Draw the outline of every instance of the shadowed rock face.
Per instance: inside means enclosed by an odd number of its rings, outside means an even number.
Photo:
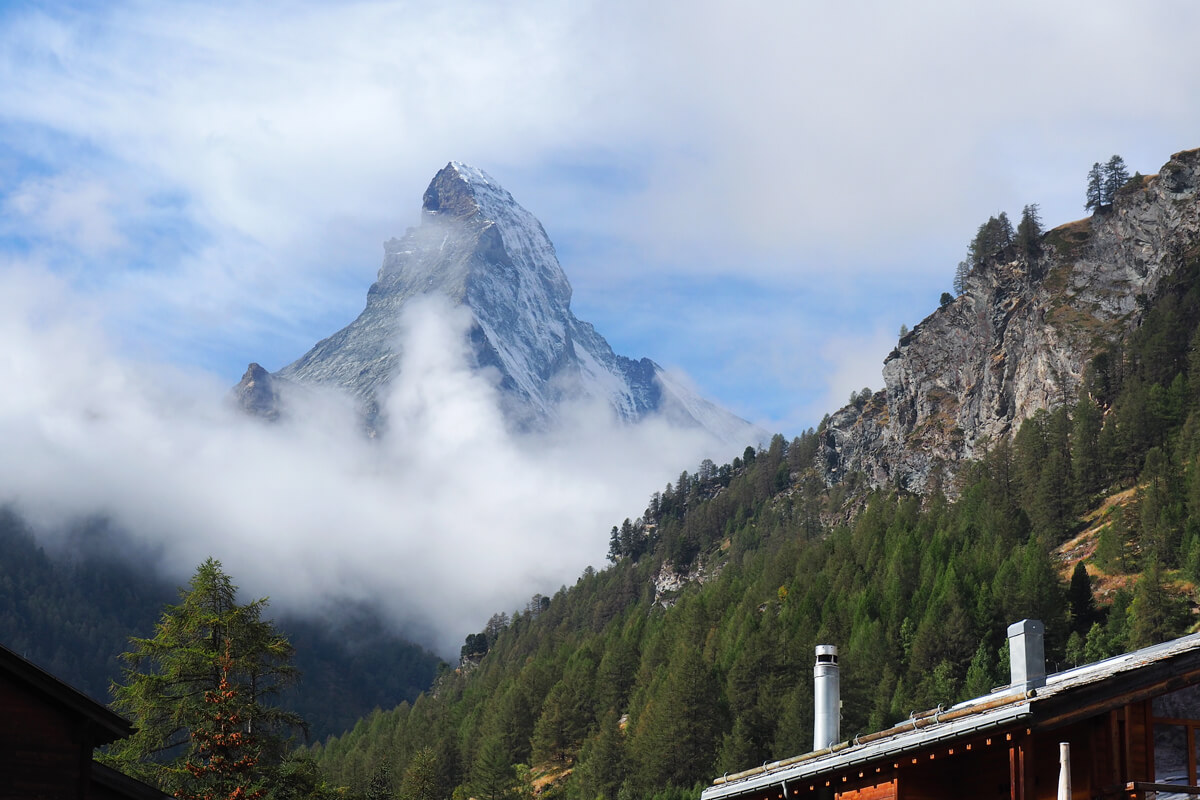
[[[652,414],[662,414],[679,424],[706,428],[733,444],[760,440],[762,432],[668,379],[658,365],[646,358],[636,361],[616,354],[590,324],[577,320],[570,309],[571,288],[550,241],[538,220],[483,171],[453,161],[435,175],[424,195],[420,225],[384,243],[384,260],[360,317],[272,376],[294,384],[334,386],[350,393],[360,405],[371,431],[384,425],[380,410],[381,393],[399,366],[400,315],[407,304],[421,295],[439,295],[470,312],[469,349],[474,368],[496,370],[506,419],[516,429],[541,428],[554,420],[562,403],[572,399],[601,399],[622,419],[633,422]],[[278,391],[272,405],[261,386],[271,385],[251,369],[236,390],[244,409],[263,416],[278,415],[281,405]]]
[[[830,417],[823,436],[823,466],[830,484],[851,472],[864,472],[872,485],[895,484],[921,493],[928,490],[941,465],[949,478],[961,461],[980,455],[984,444],[1011,433],[1034,412],[1074,400],[1087,362],[1102,348],[1125,337],[1142,322],[1138,297],[1154,299],[1162,283],[1200,243],[1200,149],[1175,154],[1158,174],[1119,190],[1113,204],[1087,219],[1059,227],[1044,235],[1041,255],[1031,259],[1016,253],[1001,253],[968,275],[965,293],[918,324],[884,360],[885,388],[860,407],[847,406]]]
[[[271,374],[257,363],[251,363],[234,391],[235,399],[240,406],[251,413],[272,420],[278,419],[280,398],[274,386]]]

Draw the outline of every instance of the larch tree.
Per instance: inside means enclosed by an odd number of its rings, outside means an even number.
[[[493,737],[484,742],[476,758],[471,775],[471,789],[480,800],[504,800],[512,796],[516,783],[516,774],[510,757],[501,741]]]
[[[967,260],[963,260],[957,265],[952,287],[954,291],[955,295],[961,295],[965,293],[966,289],[966,280],[969,275],[972,264]]]
[[[1117,191],[1129,181],[1130,176],[1122,157],[1114,154],[1103,167],[1102,191],[1105,204],[1112,204]]]
[[[180,588],[180,604],[167,606],[151,638],[131,638],[131,650],[123,654],[125,682],[113,684],[114,709],[134,719],[136,734],[118,743],[104,758],[112,766],[181,797],[244,798],[259,796],[264,779],[283,758],[291,733],[304,727],[298,716],[270,704],[268,700],[299,677],[291,662],[293,647],[271,622],[261,618],[268,601],[264,598],[242,605],[237,602],[237,588],[218,562],[210,558],[200,565],[186,588]]]
[[[1042,230],[1038,204],[1025,205],[1022,211],[1022,215],[1016,231],[1016,243],[1019,249],[1030,259],[1036,257],[1041,251],[1041,241]]]
[[[1099,209],[1103,204],[1104,192],[1104,169],[1099,162],[1095,162],[1087,175],[1085,209],[1094,211]]]

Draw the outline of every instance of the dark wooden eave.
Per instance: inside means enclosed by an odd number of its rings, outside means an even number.
[[[1036,730],[1053,730],[1130,704],[1189,687],[1200,683],[1200,650],[1193,650],[1168,660],[1145,664],[1135,670],[1127,671],[1116,680],[1104,680],[1079,686],[1046,698],[1037,706],[1032,726]]]
[[[104,788],[110,795],[133,800],[164,800],[170,796],[156,788],[124,774],[99,762],[93,762],[91,766],[91,777],[92,783]]]
[[[0,670],[17,682],[33,689],[56,705],[81,718],[88,723],[92,732],[94,745],[99,746],[131,735],[134,729],[132,723],[84,693],[67,684],[4,646],[0,644]]]

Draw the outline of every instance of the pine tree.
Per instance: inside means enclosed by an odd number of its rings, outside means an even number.
[[[393,788],[391,762],[386,758],[378,764],[372,774],[363,800],[395,800],[396,795]]]
[[[220,680],[216,688],[204,692],[204,701],[209,707],[209,714],[197,722],[191,731],[192,749],[183,766],[191,778],[175,795],[183,800],[210,800],[214,798],[237,798],[241,800],[256,800],[266,793],[263,776],[258,768],[262,754],[262,746],[255,731],[248,721],[241,691],[230,682],[233,663],[230,653],[231,647],[227,639],[225,656],[220,659]]]
[[[1074,410],[1070,446],[1077,508],[1084,508],[1090,502],[1091,498],[1100,488],[1103,477],[1103,463],[1100,447],[1100,437],[1103,421],[1100,410],[1090,397],[1081,396]]]
[[[628,771],[628,761],[624,749],[624,734],[620,728],[619,720],[616,711],[608,711],[601,720],[598,735],[584,746],[576,774],[581,790],[581,796],[587,798],[602,798],[606,800],[616,800],[620,788]]]
[[[991,651],[985,639],[979,645],[967,670],[964,689],[964,694],[968,697],[978,697],[988,694],[997,682],[994,672]]]
[[[226,791],[229,761],[245,762],[238,779],[242,792],[250,792],[283,758],[288,737],[304,724],[296,715],[269,704],[268,700],[299,677],[290,662],[293,652],[288,640],[261,618],[266,598],[238,605],[235,586],[218,561],[210,558],[200,565],[188,586],[180,591],[181,603],[167,607],[151,639],[131,638],[132,650],[121,655],[126,664],[123,684],[113,684],[114,708],[135,720],[136,734],[116,744],[104,760],[118,769],[180,796],[198,796]]]
[[[997,216],[990,217],[988,221],[981,225],[968,248],[968,256],[967,261],[969,268],[973,269],[982,266],[988,258],[995,256],[1013,243],[1014,234],[1012,226],[1004,212],[1000,212]]]
[[[695,644],[684,637],[675,648],[661,681],[653,687],[630,744],[638,763],[638,773],[643,788],[667,785],[690,785],[698,775],[713,771],[722,724],[722,710],[717,700],[720,694],[716,677]]]
[[[1129,632],[1130,646],[1138,648],[1164,641],[1178,634],[1182,615],[1178,600],[1167,593],[1163,584],[1160,566],[1156,559],[1150,558],[1145,566],[1134,591],[1133,599],[1129,607],[1130,628]]]
[[[1072,574],[1068,595],[1072,630],[1084,636],[1097,620],[1097,612],[1090,578],[1083,561],[1078,561]]]
[[[493,738],[486,741],[481,748],[473,767],[471,785],[473,790],[481,800],[504,800],[512,796],[516,783],[516,775],[509,755],[499,739]]]
[[[1103,204],[1108,205],[1112,203],[1118,190],[1128,182],[1130,176],[1123,160],[1119,155],[1113,155],[1103,167],[1102,190]]]
[[[1002,211],[996,217],[995,235],[996,239],[997,249],[1005,248],[1012,244],[1014,240],[1014,229],[1006,213]]]
[[[1027,258],[1032,259],[1041,253],[1041,242],[1042,230],[1038,204],[1030,204],[1023,207],[1021,219],[1017,226],[1016,237],[1016,244],[1019,249]]]
[[[438,767],[436,756],[432,749],[426,747],[417,751],[410,759],[402,778],[399,794],[399,800],[439,800]]]
[[[954,291],[955,295],[961,295],[965,293],[966,289],[966,280],[970,271],[971,265],[967,260],[963,260],[957,265],[952,287]]]
[[[1104,170],[1099,162],[1095,162],[1088,173],[1087,181],[1085,209],[1094,211],[1099,209],[1104,203]]]

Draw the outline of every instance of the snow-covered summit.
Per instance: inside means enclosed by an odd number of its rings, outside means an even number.
[[[667,377],[659,366],[648,359],[634,360],[615,354],[604,338],[570,311],[571,286],[556,257],[554,247],[539,221],[482,169],[452,161],[435,175],[424,195],[420,225],[384,243],[384,261],[368,293],[366,308],[354,322],[313,347],[307,354],[270,377],[296,383],[335,385],[358,397],[371,427],[384,426],[377,396],[397,369],[400,315],[405,305],[417,296],[435,294],[469,310],[471,317],[470,346],[475,367],[497,369],[506,418],[517,428],[542,427],[556,417],[562,404],[573,399],[600,399],[610,405],[618,417],[632,422],[659,413],[674,423],[707,429],[735,447],[758,441],[763,432]],[[256,373],[257,397],[270,396],[262,374]]]

